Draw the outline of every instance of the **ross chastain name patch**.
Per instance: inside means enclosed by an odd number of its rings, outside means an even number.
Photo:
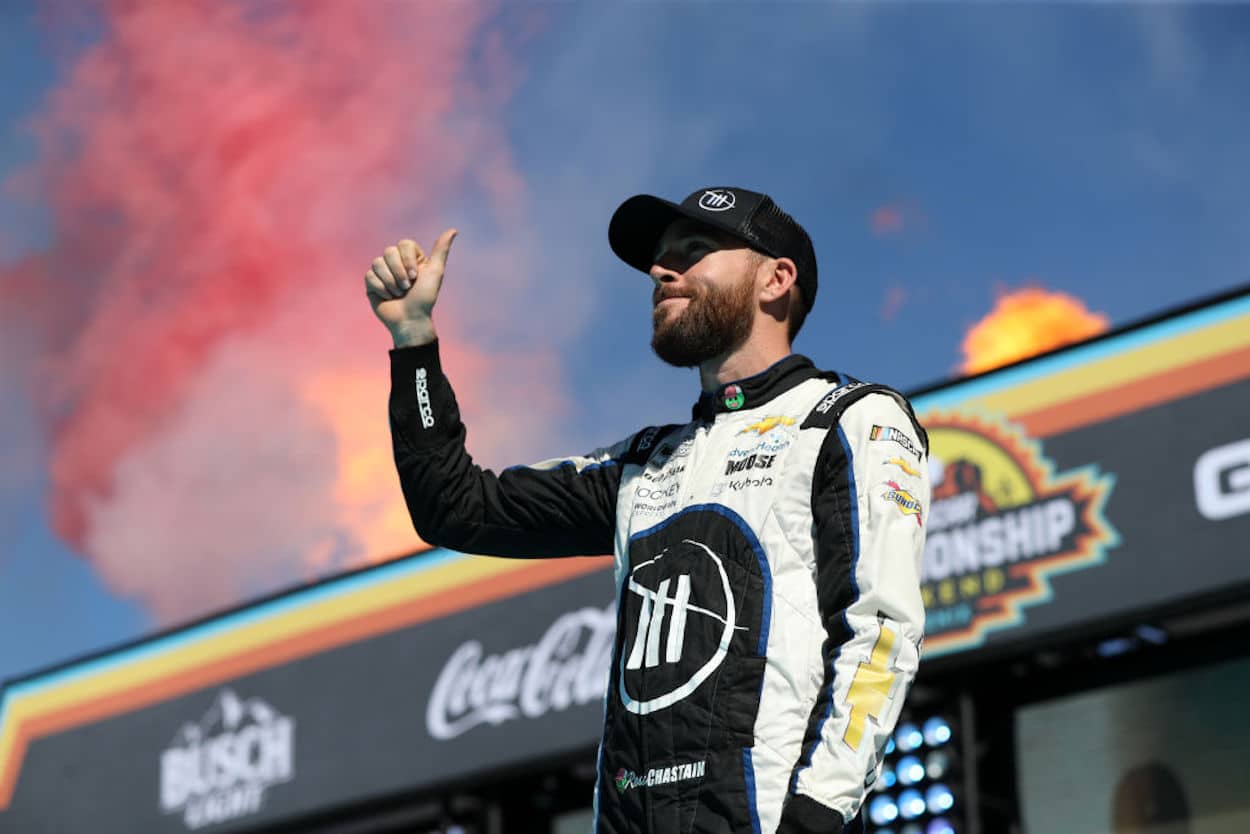
[[[652,768],[643,776],[631,770],[620,768],[615,778],[615,784],[620,792],[635,788],[653,787],[704,777],[706,768],[706,760],[660,768]]]

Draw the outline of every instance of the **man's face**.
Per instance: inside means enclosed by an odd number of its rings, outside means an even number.
[[[762,258],[738,239],[683,218],[672,224],[661,238],[650,274],[655,282],[652,349],[664,361],[677,367],[691,367],[735,350],[749,337],[757,310],[755,279]]]

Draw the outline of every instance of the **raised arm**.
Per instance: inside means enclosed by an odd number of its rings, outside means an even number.
[[[392,385],[389,410],[394,456],[405,498],[416,531],[426,542],[469,552],[506,556],[598,555],[612,553],[620,459],[630,451],[630,441],[580,457],[509,469],[498,476],[475,465],[465,448],[465,430],[450,383],[442,371],[432,313],[440,291],[455,230],[450,228],[439,238],[428,257],[412,239],[387,248],[365,275],[366,292],[375,314],[391,333],[395,347],[391,352]]]
[[[469,552],[505,556],[609,555],[613,549],[616,497],[623,458],[630,452],[631,440],[581,456],[510,468],[497,475],[474,464],[464,447],[465,431],[450,384],[441,369],[436,342],[422,346],[398,349],[391,352],[392,382],[390,417],[394,456],[408,508],[418,534],[427,542]]]

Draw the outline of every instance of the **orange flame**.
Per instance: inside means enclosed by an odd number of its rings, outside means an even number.
[[[1098,335],[1109,327],[1106,315],[1090,312],[1080,299],[1060,292],[1051,292],[1039,287],[1029,287],[1001,295],[991,312],[973,326],[966,335],[962,344],[964,359],[962,371],[968,374],[978,373],[1028,358],[1053,349]]]

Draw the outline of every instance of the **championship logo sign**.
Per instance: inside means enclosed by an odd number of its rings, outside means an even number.
[[[980,646],[990,633],[1026,624],[1026,609],[1053,601],[1050,576],[1087,569],[1104,562],[1106,551],[1119,543],[1120,537],[1104,516],[1104,507],[1116,480],[1113,474],[1101,473],[1094,463],[1058,473],[1039,442],[1027,438],[1018,427],[986,417],[933,412],[923,418],[931,444],[932,497],[922,575],[922,595],[926,610],[925,655],[931,657]]]

